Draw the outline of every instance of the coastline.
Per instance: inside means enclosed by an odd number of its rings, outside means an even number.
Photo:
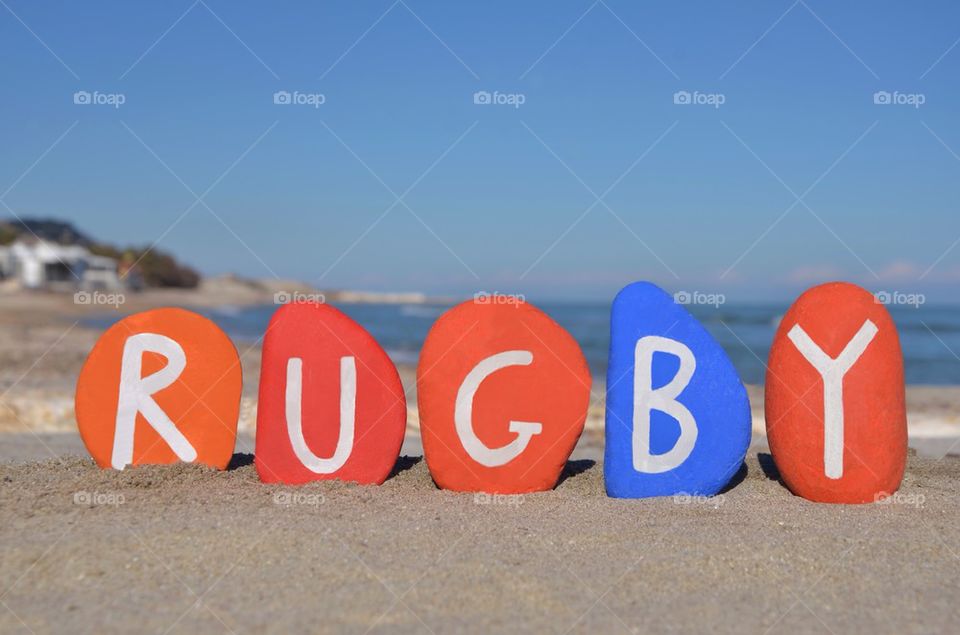
[[[246,281],[228,277],[212,279],[196,290],[151,290],[128,294],[119,308],[76,304],[69,294],[17,292],[0,294],[0,434],[62,433],[77,434],[73,413],[73,392],[80,368],[102,331],[85,325],[84,321],[114,314],[121,316],[166,305],[198,309],[254,306],[272,304],[276,293],[322,294],[302,284],[283,281]],[[960,455],[960,386],[906,386],[909,442],[923,454],[939,458],[948,452]],[[244,379],[238,434],[252,436],[254,430],[260,365],[260,346],[255,343],[237,343]],[[603,447],[604,389],[602,378],[595,378],[592,400],[583,435],[577,449],[592,457]],[[416,401],[416,367],[410,364],[397,364],[407,396],[408,430],[412,449],[418,448],[419,428]],[[764,445],[763,386],[747,385],[753,416],[754,444]],[[330,301],[345,302],[340,296],[368,303],[374,295],[337,292],[329,296]],[[399,302],[408,302],[410,294],[392,294]],[[421,297],[424,302],[447,300]]]

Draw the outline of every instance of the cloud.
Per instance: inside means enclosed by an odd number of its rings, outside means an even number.
[[[879,283],[892,284],[932,285],[953,284],[960,282],[960,267],[955,266],[950,268],[940,267],[934,268],[927,273],[927,268],[908,260],[903,259],[890,262],[876,270],[876,278],[864,271],[852,272],[830,264],[822,264],[806,265],[793,269],[783,278],[783,282],[806,285],[837,280],[845,280],[859,283],[865,286],[874,286]]]
[[[877,275],[880,281],[885,282],[915,282],[919,281],[925,270],[915,263],[905,260],[898,260],[890,263],[877,271]]]
[[[786,277],[786,281],[795,284],[812,284],[844,279],[848,275],[843,269],[829,264],[820,264],[816,265],[807,265],[795,268],[789,272]]]
[[[906,260],[898,260],[890,263],[876,272],[881,282],[919,285],[931,285],[954,284],[960,282],[960,266],[945,267],[939,266],[931,268]]]

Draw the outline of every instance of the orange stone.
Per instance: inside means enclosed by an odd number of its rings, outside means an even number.
[[[101,336],[83,366],[76,388],[76,418],[82,440],[98,465],[120,469],[130,465],[194,462],[225,470],[232,456],[235,446],[242,385],[242,368],[236,349],[226,334],[213,322],[193,312],[174,308],[164,308],[132,315],[117,322]]]
[[[772,456],[783,480],[793,493],[816,502],[847,503],[873,502],[898,490],[905,468],[907,441],[903,363],[897,330],[886,308],[866,290],[851,284],[835,282],[815,287],[801,295],[782,319],[771,348],[766,379],[765,406],[767,434]]]
[[[521,300],[505,296],[486,296],[457,305],[440,317],[429,332],[420,355],[417,378],[420,425],[425,458],[435,483],[445,489],[509,494],[553,489],[582,432],[590,399],[591,374],[581,350],[570,334],[540,310]]]

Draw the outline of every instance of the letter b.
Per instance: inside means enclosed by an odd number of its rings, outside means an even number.
[[[659,336],[646,336],[637,341],[635,351],[633,426],[632,448],[634,469],[642,473],[656,474],[673,470],[682,464],[692,452],[698,435],[697,425],[692,413],[676,399],[689,383],[696,369],[696,361],[690,349],[679,341]],[[680,426],[680,436],[672,449],[663,454],[653,455],[650,448],[651,426],[651,414],[653,410],[664,412],[674,418]],[[679,369],[670,382],[659,388],[654,388],[652,375],[653,357],[656,352],[666,353],[676,356],[680,362]]]

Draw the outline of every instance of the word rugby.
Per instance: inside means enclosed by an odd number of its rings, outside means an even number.
[[[457,491],[507,495],[547,490],[555,487],[583,430],[591,398],[591,373],[579,345],[565,329],[520,296],[485,297],[451,307],[431,327],[421,351],[416,377],[419,424],[426,462],[437,487]],[[765,416],[771,453],[785,484],[795,494],[817,502],[860,503],[880,500],[900,488],[906,461],[906,423],[902,357],[897,332],[887,310],[869,292],[847,283],[828,283],[805,292],[784,316],[771,347],[766,383]],[[751,439],[751,410],[746,390],[722,347],[676,297],[648,282],[625,286],[612,303],[606,393],[604,480],[610,497],[713,496],[722,493],[741,470]],[[374,337],[347,315],[319,300],[282,305],[274,314],[263,340],[254,464],[262,482],[298,484],[327,479],[382,485],[397,464],[407,424],[407,399],[397,369]],[[106,331],[91,351],[77,382],[76,414],[82,440],[100,467],[122,469],[132,465],[196,462],[225,470],[235,448],[242,383],[240,360],[230,339],[210,320],[183,309],[159,309],[126,317]]]

